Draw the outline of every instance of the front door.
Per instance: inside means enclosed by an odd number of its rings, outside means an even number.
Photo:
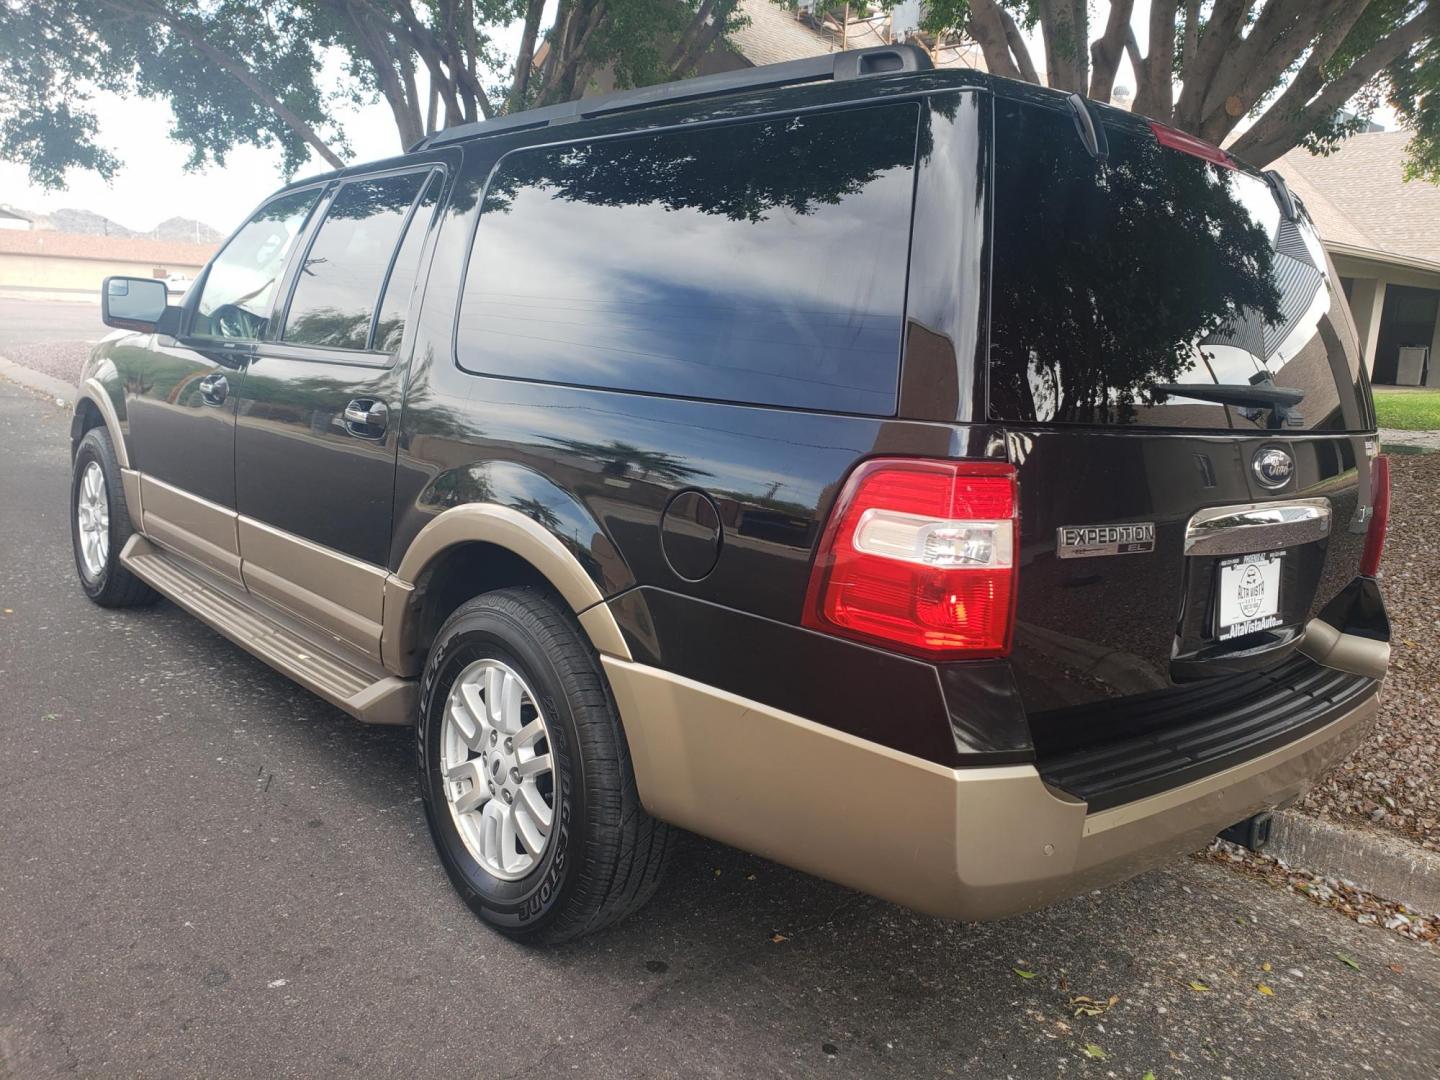
[[[246,588],[378,659],[383,588],[390,536],[396,448],[403,394],[405,329],[444,173],[433,162],[400,170],[346,178],[330,194],[285,287],[289,294],[270,336],[257,346],[239,395],[236,443],[236,502]]]
[[[267,202],[240,227],[206,271],[183,306],[180,337],[156,334],[145,348],[125,345],[112,356],[124,386],[132,466],[140,473],[145,533],[162,544],[239,584],[239,557],[235,518],[235,422],[237,395],[259,340],[266,334],[289,256],[323,190],[320,185],[286,192]]]

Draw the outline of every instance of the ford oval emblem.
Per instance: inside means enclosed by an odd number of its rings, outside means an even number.
[[[1289,453],[1279,448],[1271,447],[1263,449],[1256,454],[1252,462],[1252,469],[1259,483],[1267,488],[1276,489],[1283,487],[1290,482],[1294,472],[1294,462]]]

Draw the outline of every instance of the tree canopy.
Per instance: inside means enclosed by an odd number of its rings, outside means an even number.
[[[117,144],[98,131],[92,103],[96,91],[165,99],[175,115],[171,136],[189,148],[192,167],[223,163],[232,147],[250,145],[277,149],[288,173],[315,157],[337,167],[353,155],[336,105],[380,100],[392,113],[400,149],[438,128],[579,96],[600,77],[619,87],[684,78],[746,20],[738,0],[557,0],[547,27],[545,0],[151,0],[0,0],[0,156],[26,164],[33,182],[59,188],[72,167],[111,176],[120,166]],[[1440,182],[1440,0],[1152,0],[1142,55],[1133,23],[1135,0],[928,0],[921,40],[971,38],[981,47],[990,71],[1110,100],[1127,54],[1136,74],[1134,110],[1231,148],[1253,164],[1265,165],[1298,144],[1325,153],[1387,103],[1413,132],[1411,174]],[[519,48],[509,52],[497,43],[503,28],[520,26]],[[1027,38],[1043,43],[1043,56],[1032,56]]]

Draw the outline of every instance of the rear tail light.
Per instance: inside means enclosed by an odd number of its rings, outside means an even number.
[[[861,465],[849,478],[831,514],[813,568],[802,622],[810,628],[935,659],[968,659],[1009,654],[1016,594],[1018,506],[1015,471],[1008,463],[877,458]]]
[[[1200,158],[1218,166],[1233,169],[1237,168],[1235,161],[1221,148],[1188,133],[1151,120],[1149,125],[1160,145]]]
[[[1387,532],[1390,500],[1390,472],[1388,456],[1381,454],[1372,459],[1370,469],[1371,491],[1371,516],[1368,523],[1360,570],[1361,575],[1374,578],[1378,572]]]

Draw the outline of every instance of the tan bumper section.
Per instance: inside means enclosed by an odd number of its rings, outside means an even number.
[[[1205,845],[1219,830],[1295,796],[1361,741],[1379,704],[1375,695],[1324,728],[1232,768],[1139,801],[1089,815],[1083,802],[1048,787],[1031,765],[955,769],[931,763],[657,669],[607,657],[603,660],[626,730],[642,801],[652,815],[765,857],[928,913],[965,920],[991,919],[1029,910],[1128,876]]]

